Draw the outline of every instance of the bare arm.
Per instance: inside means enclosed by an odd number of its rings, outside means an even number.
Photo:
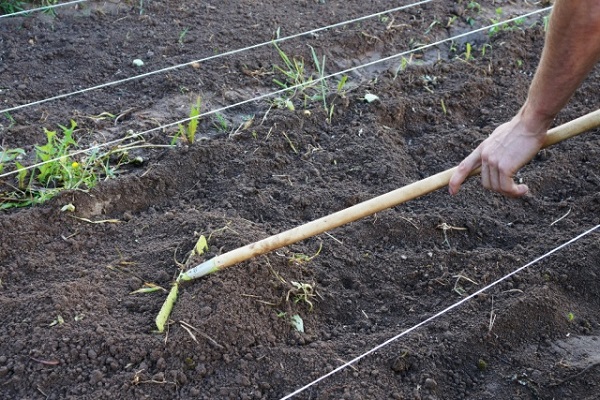
[[[449,184],[450,193],[455,195],[470,172],[481,166],[481,179],[484,187],[512,197],[524,196],[528,189],[526,185],[517,185],[513,180],[513,175],[536,155],[543,143],[547,132],[557,114],[565,105],[600,58],[600,0],[556,0],[550,20],[549,29],[539,65],[529,89],[527,100],[517,114],[512,120],[500,126],[466,158],[459,165]]]

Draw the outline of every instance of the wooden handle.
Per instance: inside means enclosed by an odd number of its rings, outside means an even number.
[[[457,167],[455,167],[424,179],[334,213],[283,232],[220,255],[197,266],[182,274],[180,279],[187,280],[194,279],[209,273],[214,272],[254,257],[294,243],[395,206],[416,198],[446,186]],[[600,109],[550,130],[544,148],[579,134],[600,125]]]

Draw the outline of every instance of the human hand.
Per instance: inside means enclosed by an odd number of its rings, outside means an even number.
[[[515,184],[513,177],[519,169],[533,158],[541,148],[545,140],[549,123],[537,121],[533,123],[526,121],[520,113],[510,121],[500,126],[468,156],[460,163],[449,182],[449,188],[450,194],[456,194],[459,190],[461,185],[471,172],[481,166],[481,183],[487,189],[495,191],[509,197],[520,197],[528,192],[528,187],[524,184]]]

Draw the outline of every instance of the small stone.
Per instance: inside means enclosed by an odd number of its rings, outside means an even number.
[[[431,378],[427,378],[424,383],[424,385],[423,385],[426,389],[431,390],[435,389],[437,386],[437,382],[433,379]]]
[[[91,385],[95,385],[100,382],[103,378],[103,373],[99,370],[95,370],[91,372],[89,382]]]
[[[158,372],[152,376],[152,380],[155,381],[159,382],[163,382],[165,381],[165,377],[163,372]]]
[[[134,59],[132,62],[133,65],[137,67],[141,67],[145,64],[144,63],[141,59]]]

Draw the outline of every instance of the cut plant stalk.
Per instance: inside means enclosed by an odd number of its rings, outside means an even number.
[[[419,197],[446,186],[457,167],[455,167],[366,201],[305,224],[225,253],[204,262],[180,274],[174,286],[176,288],[181,282],[193,280],[236,264],[254,257],[297,242],[395,206]],[[594,128],[600,126],[600,109],[550,130],[543,146],[545,148]],[[480,170],[476,169],[470,176],[478,175]],[[161,320],[166,321],[163,313]],[[174,301],[173,296],[168,296]]]

